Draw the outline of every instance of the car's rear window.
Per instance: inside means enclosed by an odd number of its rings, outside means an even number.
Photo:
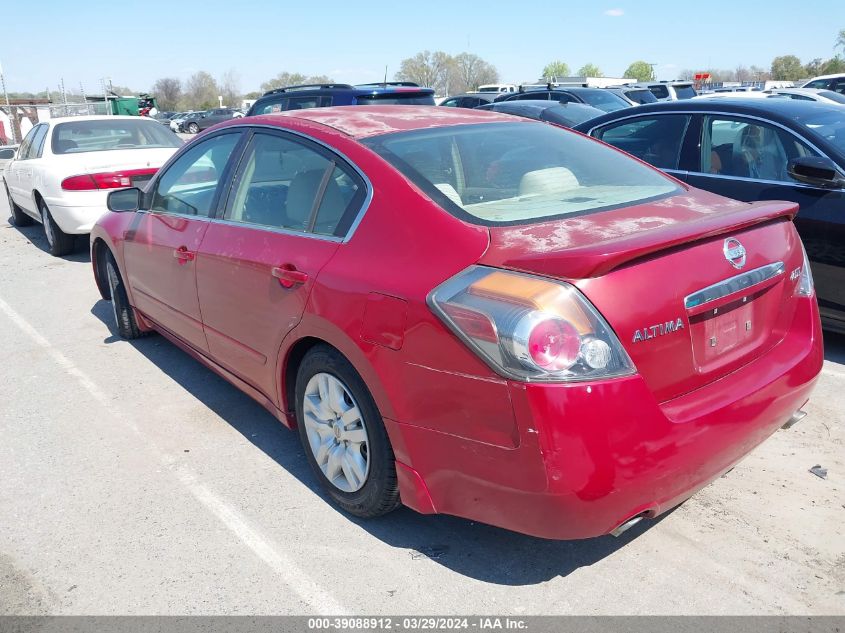
[[[396,133],[371,137],[363,141],[405,175],[443,208],[464,220],[483,225],[523,224],[567,216],[582,215],[645,202],[676,194],[680,187],[664,175],[599,142],[553,126],[527,122],[463,125]]]
[[[434,97],[432,93],[428,92],[389,92],[380,94],[358,96],[356,100],[358,105],[435,105]]]
[[[675,85],[674,88],[678,99],[689,99],[695,97],[697,94],[693,87],[690,85]]]
[[[579,91],[574,94],[580,96],[585,103],[606,112],[612,112],[627,108],[630,105],[617,95],[611,92],[599,89],[588,89]]]
[[[841,104],[845,104],[845,94],[841,94],[830,90],[823,90],[819,92],[819,95],[836,102]]]
[[[139,120],[125,119],[72,121],[56,124],[53,134],[51,146],[54,154],[72,154],[96,151],[119,150],[139,148],[161,148],[180,147],[183,143],[172,131],[152,120]]]
[[[642,89],[640,90],[634,90],[626,91],[626,96],[637,104],[653,103],[658,101],[657,99],[651,91],[647,89]]]

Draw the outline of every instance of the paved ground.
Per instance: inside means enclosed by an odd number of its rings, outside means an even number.
[[[316,489],[297,439],[261,408],[158,336],[127,343],[113,335],[109,305],[98,298],[83,242],[77,255],[58,260],[47,254],[41,226],[18,230],[0,221],[0,613],[29,614],[289,614],[293,613],[604,614],[845,614],[845,460],[843,418],[845,410],[845,338],[830,336],[824,373],[802,423],[771,438],[738,467],[661,520],[637,527],[620,539],[610,537],[570,543],[542,541],[450,517],[423,517],[405,509],[377,521],[359,522],[334,510]],[[807,472],[816,463],[829,468],[827,480]],[[5,196],[0,203],[0,218],[8,217]]]

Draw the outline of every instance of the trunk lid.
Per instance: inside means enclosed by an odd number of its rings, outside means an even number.
[[[179,148],[138,148],[115,150],[84,152],[55,155],[51,160],[64,162],[66,166],[65,172],[69,175],[118,172],[124,170],[147,169],[159,169]],[[151,176],[133,178],[133,186],[142,186]]]
[[[800,242],[791,220],[798,206],[788,202],[742,203],[695,190],[655,203],[529,226],[491,228],[491,245],[479,263],[560,278],[576,285],[606,319],[660,403],[690,392],[747,364],[777,344],[784,336],[792,320],[796,304],[794,271],[804,264]]]

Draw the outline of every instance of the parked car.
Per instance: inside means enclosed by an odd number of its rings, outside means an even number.
[[[451,96],[442,101],[439,105],[446,107],[474,108],[482,105],[491,103],[495,100],[499,93],[493,92],[470,92]]]
[[[693,186],[743,201],[774,199],[791,201],[801,205],[795,223],[806,248],[816,281],[822,317],[827,329],[845,331],[845,159],[845,117],[841,106],[784,99],[737,99],[688,100],[681,104],[666,103],[643,106],[634,111],[603,116],[576,128],[641,158]]]
[[[160,123],[169,127],[170,120],[178,114],[180,114],[176,112],[167,111],[163,112],[160,112],[155,115],[152,118]]]
[[[604,89],[619,96],[626,101],[632,106],[641,105],[645,103],[652,103],[657,102],[657,99],[651,91],[646,88],[642,88],[627,86],[620,86],[618,87],[610,87]]]
[[[809,88],[829,90],[843,94],[845,94],[845,73],[841,73],[837,74],[833,74],[817,76],[803,84],[802,88]]]
[[[652,92],[659,101],[672,101],[688,99],[695,97],[697,93],[692,82],[682,81],[653,81],[651,82],[639,82],[631,86],[635,87],[646,88]]]
[[[375,84],[360,84],[355,86],[348,84],[321,84],[289,86],[268,91],[251,106],[247,114],[249,116],[292,110],[334,106],[357,105],[435,105],[434,92],[431,88],[422,88],[412,82],[388,82]]]
[[[660,515],[724,472],[780,426],[797,420],[822,367],[823,350],[812,280],[792,222],[793,202],[745,204],[696,190],[604,144],[553,125],[483,111],[405,106],[319,108],[225,122],[182,148],[145,188],[111,193],[109,214],[97,223],[91,240],[95,279],[104,299],[111,299],[118,333],[129,339],[154,329],[256,399],[289,427],[297,428],[312,472],[336,504],[360,518],[381,515],[403,504],[421,512],[451,514],[547,538],[580,538],[622,531],[642,518]]]
[[[176,124],[177,128],[177,132],[197,133],[200,131],[199,122],[206,116],[209,111],[196,111],[179,118]]]
[[[486,84],[478,86],[478,92],[487,93],[512,93],[518,91],[518,87],[514,84]]]
[[[111,189],[132,186],[143,186],[182,143],[178,137],[148,117],[119,116],[80,116],[65,118],[54,118],[34,126],[23,140],[15,158],[8,165],[3,173],[4,185],[15,226],[26,226],[37,220],[43,224],[50,252],[57,256],[68,254],[74,249],[74,235],[89,233],[94,223],[106,210],[106,197]]]
[[[828,104],[845,105],[845,94],[824,89],[802,88],[791,88],[789,89],[776,89],[767,91],[764,93],[773,98],[786,98],[805,101],[815,101]]]
[[[9,162],[14,159],[17,150],[19,146],[16,143],[11,145],[0,145],[0,174],[1,174]]]
[[[245,115],[238,110],[230,108],[217,108],[200,113],[196,116],[191,115],[185,118],[181,124],[181,130],[193,134],[197,133],[221,122],[236,118],[241,118]]]
[[[529,100],[546,99],[560,102],[583,103],[607,112],[611,112],[631,107],[630,103],[618,95],[606,89],[600,88],[566,87],[555,87],[551,88],[530,88],[520,93],[499,95],[495,102],[502,102],[520,100]]]
[[[189,111],[176,114],[170,121],[169,128],[174,132],[182,132],[181,126],[185,119],[189,116],[196,113],[193,111]]]
[[[544,121],[571,128],[578,124],[605,114],[602,110],[580,103],[561,103],[545,100],[520,100],[494,103],[478,106],[478,110],[486,110]]]

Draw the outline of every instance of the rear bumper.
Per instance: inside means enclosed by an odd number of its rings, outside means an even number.
[[[544,538],[575,539],[604,535],[632,516],[643,514],[654,517],[677,505],[731,467],[787,421],[806,402],[823,364],[823,351],[817,302],[803,299],[790,332],[777,347],[736,372],[669,402],[657,403],[642,378],[637,375],[601,383],[562,385],[509,383],[515,420],[519,430],[519,445],[508,449],[406,424],[386,420],[400,467],[400,488],[404,503],[421,511],[453,514]]]
[[[107,212],[105,193],[101,204],[89,205],[71,206],[57,202],[46,201],[50,212],[55,221],[63,232],[69,234],[89,234],[97,220]]]

